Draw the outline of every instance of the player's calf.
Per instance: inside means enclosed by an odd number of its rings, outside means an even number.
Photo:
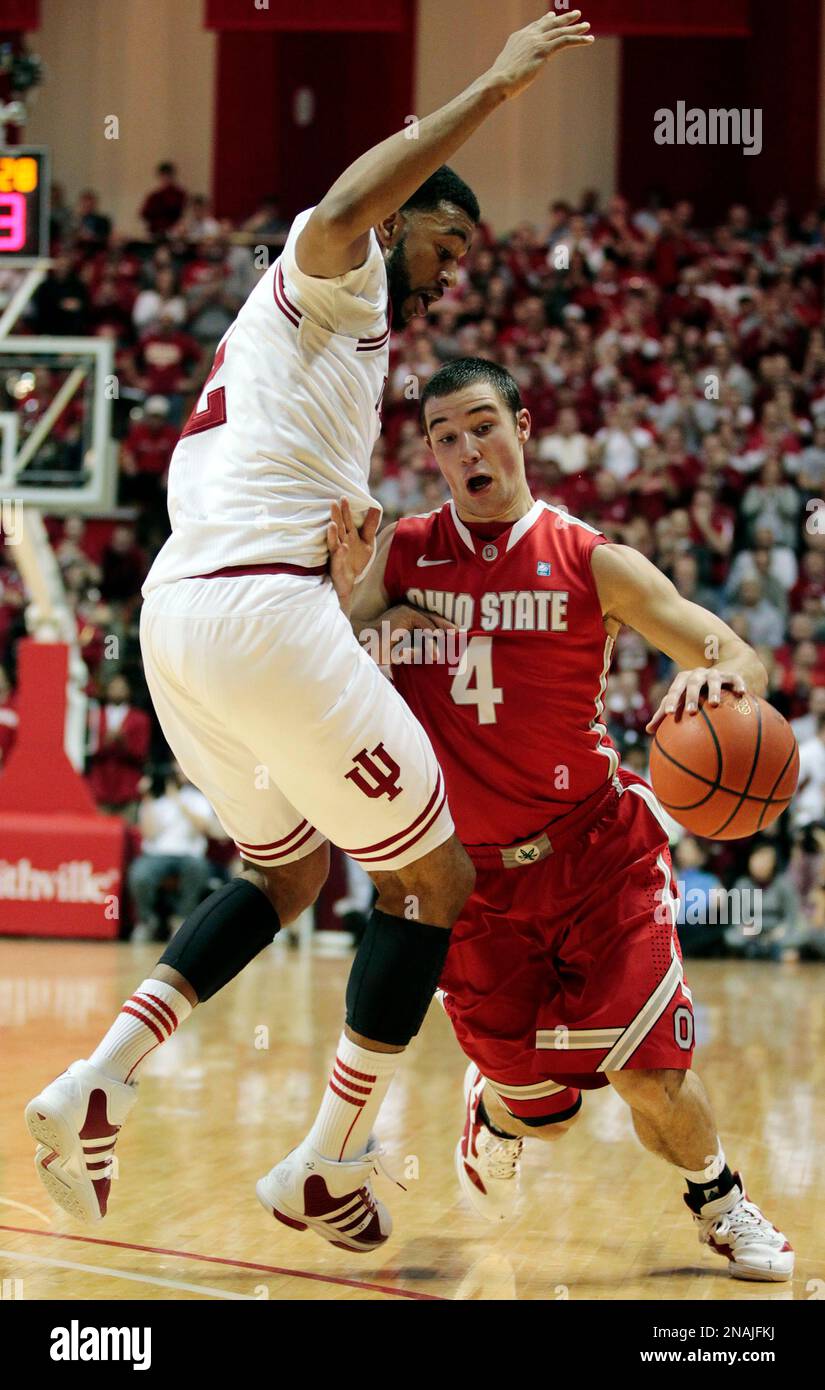
[[[788,1240],[748,1197],[740,1175],[729,1168],[716,1129],[710,1103],[699,1077],[693,1072],[670,1069],[641,1069],[607,1073],[610,1081],[631,1107],[635,1130],[644,1146],[673,1164],[689,1188],[684,1199],[693,1216],[700,1242],[728,1260],[730,1275],[741,1279],[780,1282],[792,1277],[795,1254]]]
[[[474,885],[474,870],[460,842],[454,837],[414,863],[387,873],[373,874],[380,896],[358,948],[348,982],[346,1020],[320,1110],[306,1140],[263,1179],[264,1204],[299,1229],[307,1227],[334,1243],[339,1243],[338,1201],[355,1202],[351,1188],[353,1170],[363,1177],[358,1163],[367,1162],[372,1125],[397,1068],[398,1056],[418,1032],[432,1000],[447,955],[451,926]],[[371,1244],[385,1240],[391,1227],[388,1213],[383,1208],[376,1223],[368,1226]],[[318,1209],[317,1163],[324,1163],[330,1208]],[[289,1187],[288,1209],[277,1200],[278,1184]]]

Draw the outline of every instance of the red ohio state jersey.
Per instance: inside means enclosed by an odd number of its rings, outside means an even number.
[[[398,522],[388,553],[384,581],[391,605],[406,602],[448,619],[466,634],[467,646],[459,660],[392,666],[396,685],[429,734],[443,769],[458,836],[467,845],[506,845],[529,837],[559,821],[616,774],[620,759],[603,722],[603,699],[614,640],[606,633],[591,566],[592,550],[607,538],[587,524],[539,500],[527,514],[493,540],[484,541],[461,522],[453,502],[428,515],[405,518]]]

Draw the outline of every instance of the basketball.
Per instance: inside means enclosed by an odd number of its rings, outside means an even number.
[[[697,714],[687,715],[682,708],[674,715],[667,715],[657,729],[651,750],[650,767],[651,780],[658,799],[669,814],[696,836],[714,839],[735,839],[750,836],[772,824],[787,806],[796,788],[799,772],[799,749],[791,728],[781,714],[763,699],[750,693],[740,697],[724,689],[719,706],[712,706],[701,695]]]

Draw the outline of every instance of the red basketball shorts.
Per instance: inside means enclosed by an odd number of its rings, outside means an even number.
[[[693,1047],[693,1017],[690,991],[685,983],[675,921],[677,906],[667,836],[652,789],[632,773],[620,772],[595,818],[574,840],[539,861],[513,867],[478,865],[476,887],[455,927],[441,982],[445,1006],[460,1044],[513,1114],[526,1118],[564,1113],[579,1100],[578,1091],[606,1084],[607,1073],[625,1068],[690,1069]]]

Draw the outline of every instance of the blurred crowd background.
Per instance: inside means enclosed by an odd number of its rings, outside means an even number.
[[[801,748],[801,783],[789,811],[758,841],[698,842],[673,825],[675,863],[685,891],[680,931],[687,954],[736,954],[780,960],[825,957],[825,322],[823,318],[825,204],[796,216],[783,198],[763,213],[736,203],[716,226],[698,226],[688,200],[667,207],[653,194],[643,207],[585,192],[577,203],[551,202],[542,225],[521,224],[499,240],[484,225],[462,267],[458,289],[392,339],[390,375],[384,399],[384,429],[373,458],[372,489],[387,519],[438,507],[448,495],[416,421],[419,390],[441,363],[462,355],[490,356],[515,375],[534,424],[526,461],[532,492],[643,552],[671,578],[681,593],[718,613],[756,648],[770,675],[769,699],[792,724]],[[172,765],[142,679],[137,630],[142,579],[168,531],[165,492],[171,451],[211,365],[213,350],[267,264],[278,255],[288,229],[274,193],[237,225],[214,217],[207,199],[185,188],[173,164],[161,164],[140,210],[143,238],[124,238],[92,189],[69,207],[59,186],[53,190],[52,268],[15,333],[110,336],[114,343],[119,392],[113,419],[120,459],[117,516],[47,518],[90,676],[87,775],[99,805],[133,825],[131,929],[151,936],[172,929],[213,879],[229,873],[233,855],[207,803]],[[647,774],[647,723],[673,673],[670,664],[629,629],[621,630],[606,696],[610,730],[626,764]],[[0,771],[16,736],[15,655],[25,600],[11,545],[0,551]],[[0,383],[0,408],[17,410],[24,438],[55,391],[54,371],[40,368]],[[66,412],[34,467],[65,477],[83,472],[83,402]],[[759,887],[761,921],[726,920],[725,904]]]

